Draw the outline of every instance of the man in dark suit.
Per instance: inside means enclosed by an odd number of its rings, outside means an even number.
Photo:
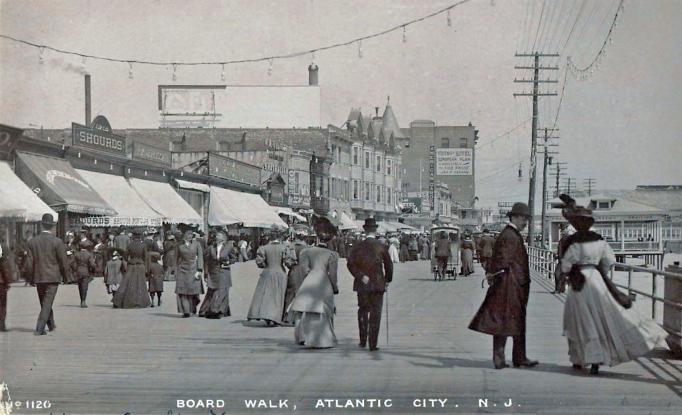
[[[6,331],[5,323],[7,303],[7,291],[9,290],[12,279],[9,255],[3,255],[3,249],[0,245],[0,332]]]
[[[55,224],[53,216],[49,214],[44,214],[41,223],[43,231],[28,242],[27,255],[30,283],[36,286],[41,307],[41,311],[38,318],[35,335],[46,335],[45,325],[53,332],[56,328],[52,308],[59,284],[67,278],[67,267],[66,248],[62,240],[52,234]]]
[[[479,249],[479,259],[484,270],[486,270],[491,257],[492,257],[494,244],[494,238],[490,234],[488,229],[484,229],[483,234],[479,242],[478,251]]]
[[[493,360],[496,370],[508,367],[505,362],[505,347],[508,335],[513,337],[513,353],[512,360],[514,367],[531,367],[537,365],[538,361],[527,359],[525,341],[526,327],[526,308],[529,294],[530,274],[528,256],[521,233],[525,228],[532,217],[529,207],[523,203],[515,203],[508,215],[510,221],[495,241],[492,255],[485,273],[490,285],[483,303],[468,327],[472,330],[493,335]]]
[[[365,347],[369,336],[369,350],[374,351],[378,349],[377,345],[381,319],[381,313],[383,302],[383,295],[392,279],[393,265],[386,246],[380,243],[376,238],[376,231],[378,226],[374,218],[365,219],[364,229],[367,234],[366,239],[354,245],[349,257],[347,266],[354,278],[353,290],[357,292],[358,300],[358,318],[360,342],[360,347]]]

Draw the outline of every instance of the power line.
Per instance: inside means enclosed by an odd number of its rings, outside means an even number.
[[[525,120],[519,124],[503,133],[499,135],[490,141],[485,143],[480,146],[479,146],[475,149],[479,150],[486,147],[491,145],[502,138],[506,137],[507,135],[523,126],[533,119],[530,116],[529,118]]]
[[[26,45],[38,48],[42,58],[43,51],[48,50],[63,54],[77,56],[85,59],[89,59],[129,64],[165,66],[175,66],[226,65],[244,63],[250,63],[292,58],[355,44],[360,48],[363,41],[383,36],[396,31],[404,31],[409,26],[430,19],[439,15],[447,13],[448,17],[448,24],[450,21],[450,11],[455,8],[471,1],[472,0],[462,0],[424,16],[397,25],[382,31],[356,38],[343,42],[322,46],[312,49],[284,54],[253,58],[232,60],[183,62],[179,61],[158,61],[131,59],[125,59],[86,54],[85,53],[66,50],[43,44],[39,44],[20,39],[4,34],[0,34],[0,38]]]

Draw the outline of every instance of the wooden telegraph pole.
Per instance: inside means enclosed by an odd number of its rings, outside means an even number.
[[[551,139],[558,139],[558,136],[550,136],[549,132],[559,131],[556,129],[552,129],[544,128],[544,142],[542,143],[544,156],[543,170],[542,193],[541,223],[541,245],[546,241],[546,216],[547,194],[547,186],[548,166],[550,162],[550,155],[558,154],[558,152],[550,152],[549,147],[557,147],[558,144],[549,143]]]
[[[539,92],[538,87],[540,83],[555,84],[559,82],[555,79],[547,79],[543,80],[539,79],[539,74],[541,70],[551,70],[558,71],[558,66],[540,66],[540,57],[559,57],[559,54],[545,54],[537,52],[531,53],[517,53],[514,57],[526,58],[533,57],[533,66],[515,66],[515,69],[528,70],[533,70],[533,79],[514,79],[514,83],[533,83],[533,93],[513,93],[514,97],[523,96],[531,96],[533,100],[532,131],[532,141],[530,163],[529,204],[530,211],[533,216],[528,227],[528,241],[529,245],[533,243],[534,239],[534,218],[536,175],[537,132],[538,122],[538,98],[542,96],[556,96],[557,92]]]

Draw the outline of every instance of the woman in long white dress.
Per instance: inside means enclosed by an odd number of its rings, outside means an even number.
[[[305,277],[290,307],[289,311],[294,317],[296,343],[311,348],[332,348],[338,343],[334,331],[334,295],[339,293],[337,282],[338,260],[338,254],[327,248],[327,244],[332,238],[336,230],[329,220],[323,217],[318,219],[315,224],[315,230],[321,242],[315,247],[306,248],[300,253],[299,264]]]
[[[588,230],[594,222],[590,210],[576,205],[574,200],[564,195],[560,195],[566,206],[562,212],[564,216],[577,230],[570,238],[561,260],[561,272],[568,275],[571,285],[567,292],[564,313],[564,333],[568,341],[569,356],[574,368],[579,369],[586,365],[591,365],[590,374],[598,374],[600,364],[612,366],[632,360],[649,352],[655,347],[664,344],[667,333],[652,320],[638,314],[631,308],[628,299],[613,286],[606,276],[616,262],[614,253],[608,244],[597,234]]]
[[[399,252],[398,248],[399,250],[400,243],[397,237],[393,236],[389,239],[389,255],[393,263],[399,263],[400,261]]]

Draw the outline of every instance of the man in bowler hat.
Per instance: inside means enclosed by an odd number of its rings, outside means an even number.
[[[526,327],[526,308],[529,294],[530,276],[528,256],[521,233],[526,227],[532,217],[529,207],[523,203],[515,203],[508,215],[510,221],[499,235],[493,247],[493,252],[486,269],[486,276],[490,285],[483,303],[468,327],[472,330],[493,335],[493,360],[496,370],[508,367],[505,361],[505,347],[508,335],[513,337],[513,349],[512,362],[515,367],[531,367],[537,365],[539,361],[527,359],[525,341]]]
[[[366,239],[354,245],[349,257],[347,267],[354,278],[353,291],[357,291],[358,303],[358,318],[360,342],[359,346],[364,348],[369,338],[369,350],[374,351],[378,349],[377,345],[380,326],[383,301],[383,295],[392,279],[393,265],[389,255],[387,247],[376,239],[376,231],[378,226],[374,218],[367,218],[364,227],[366,234]]]
[[[45,330],[46,325],[53,332],[56,328],[52,308],[59,284],[67,278],[67,267],[66,248],[63,242],[52,233],[56,224],[52,215],[48,213],[43,215],[41,222],[42,232],[28,242],[27,257],[29,278],[29,282],[36,286],[41,308],[37,322],[35,334],[40,335],[48,334]]]

